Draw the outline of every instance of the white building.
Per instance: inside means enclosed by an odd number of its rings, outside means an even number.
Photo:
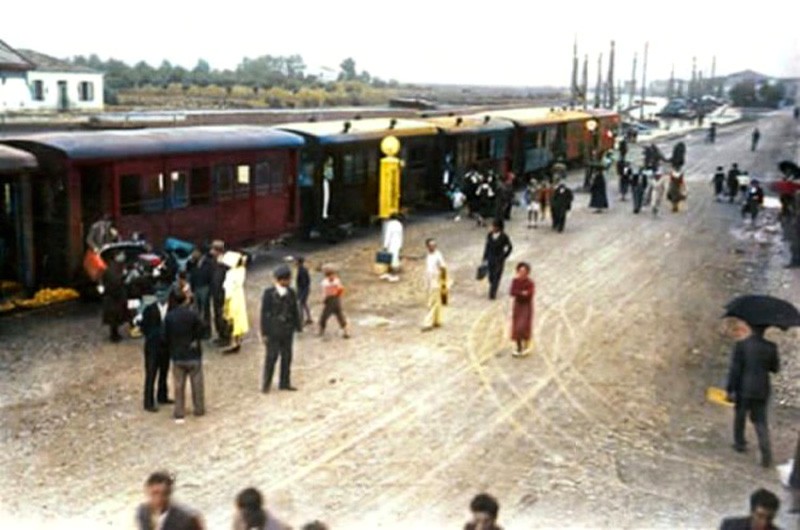
[[[0,113],[34,111],[102,110],[104,87],[103,74],[87,67],[75,65],[31,50],[15,50],[0,39]]]

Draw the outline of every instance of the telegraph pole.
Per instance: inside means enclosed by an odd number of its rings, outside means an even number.
[[[697,95],[697,72],[696,57],[693,57],[692,62],[692,66],[691,83],[689,89],[689,97],[694,99]]]
[[[637,67],[637,63],[638,55],[635,51],[633,59],[632,75],[630,84],[629,97],[629,107],[632,107],[634,100],[636,92],[636,85]]]
[[[578,98],[579,93],[578,84],[578,66],[577,43],[577,36],[575,36],[573,48],[572,68],[571,83],[571,93],[572,105],[575,105]]]
[[[582,73],[582,98],[583,108],[586,109],[588,102],[588,53],[584,57]]]
[[[612,39],[609,59],[608,82],[608,101],[607,108],[612,109],[614,108],[615,100],[614,72],[615,47],[615,43]]]
[[[600,53],[598,59],[597,79],[595,92],[594,97],[594,107],[599,108],[601,104],[602,88],[602,53]]]
[[[668,84],[667,91],[668,98],[671,99],[675,96],[675,75],[674,62],[672,65],[670,77]]]
[[[642,78],[641,95],[640,120],[644,120],[644,111],[646,92],[646,74],[649,42],[646,42],[644,47],[643,66]]]

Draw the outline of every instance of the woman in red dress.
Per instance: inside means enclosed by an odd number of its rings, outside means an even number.
[[[516,275],[511,284],[510,295],[513,299],[512,318],[512,328],[511,337],[516,343],[517,349],[513,356],[520,356],[529,353],[532,336],[532,327],[534,311],[533,306],[533,300],[535,292],[535,285],[530,276],[530,267],[528,263],[520,262],[516,268]]]

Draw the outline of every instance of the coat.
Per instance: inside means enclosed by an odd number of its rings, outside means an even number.
[[[720,530],[752,530],[752,522],[751,517],[747,517],[733,518],[728,518],[723,520],[720,527]],[[770,525],[768,530],[778,530],[778,526]]]
[[[514,249],[510,239],[503,231],[496,237],[488,233],[485,245],[483,257],[483,261],[491,268],[502,265]]]
[[[609,206],[607,195],[605,178],[602,172],[597,172],[592,180],[590,188],[591,197],[589,207],[596,209],[607,209]]]
[[[283,338],[290,337],[293,333],[302,331],[302,320],[295,291],[287,286],[287,293],[283,296],[279,295],[275,286],[264,289],[262,298],[261,311],[261,334],[267,338],[274,337]]]
[[[682,173],[671,173],[669,176],[668,189],[667,196],[669,201],[674,203],[682,201],[686,199],[686,186],[684,177]]]
[[[172,504],[169,509],[163,525],[163,530],[202,530],[203,526],[199,515],[180,505]],[[136,519],[137,530],[156,530],[152,523],[150,507],[146,504],[142,504],[137,508],[135,520]]]
[[[225,317],[232,325],[231,336],[238,337],[245,335],[249,330],[249,318],[247,312],[244,285],[246,277],[246,270],[244,266],[241,266],[230,269],[226,274],[223,288],[225,295],[225,300],[224,313]]]
[[[512,281],[510,290],[510,294],[513,298],[512,315],[512,325],[511,336],[512,340],[517,341],[530,340],[532,333],[532,326],[534,314],[533,300],[535,293],[535,285],[532,279],[515,277]]]
[[[770,373],[777,373],[779,369],[779,362],[777,346],[772,342],[754,334],[736,343],[732,352],[727,387],[728,393],[733,394],[737,402],[743,399],[762,400],[767,400],[770,394]]]
[[[571,209],[573,198],[573,194],[571,190],[565,186],[559,184],[555,189],[551,198],[551,209],[557,213],[565,213]]]
[[[161,313],[159,308],[159,304],[156,302],[146,306],[142,314],[141,329],[144,339],[144,350],[146,354],[151,355],[160,354],[166,350],[165,333],[165,322],[162,322]],[[169,313],[170,308],[166,309]]]
[[[386,224],[383,245],[386,250],[392,254],[392,267],[398,268],[400,264],[400,254],[403,244],[403,226],[400,220],[394,219],[390,219]]]
[[[102,302],[102,318],[103,324],[114,326],[119,326],[128,321],[130,315],[127,304],[127,295],[123,275],[122,265],[118,263],[112,263],[104,272],[102,276],[102,284],[104,288]]]
[[[202,357],[200,342],[203,336],[205,327],[198,314],[184,304],[175,308],[166,315],[164,332],[166,347],[172,361],[200,361]]]

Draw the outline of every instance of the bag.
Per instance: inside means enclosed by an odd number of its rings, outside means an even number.
[[[486,264],[482,264],[477,268],[476,275],[476,280],[480,281],[481,280],[482,280],[488,276],[488,265]]]
[[[383,250],[376,253],[376,263],[388,265],[392,264],[392,254],[387,251]]]
[[[107,267],[107,265],[100,255],[89,248],[85,255],[83,263],[84,270],[92,281],[98,281],[105,271]]]

